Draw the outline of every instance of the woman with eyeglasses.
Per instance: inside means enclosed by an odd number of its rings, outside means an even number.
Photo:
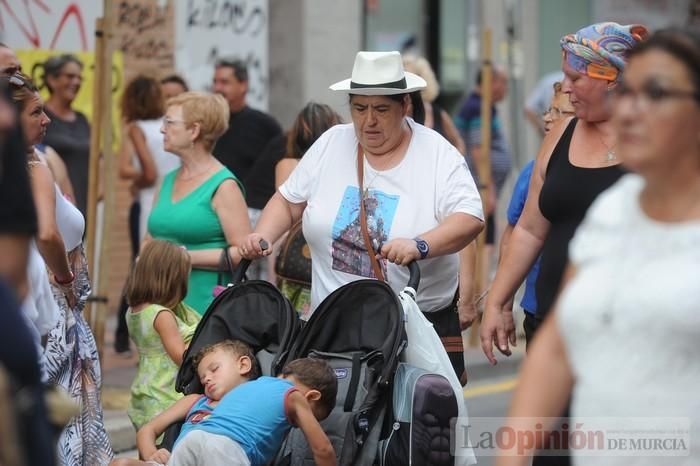
[[[213,289],[218,285],[226,285],[231,279],[229,272],[220,269],[225,250],[235,265],[240,259],[236,246],[243,241],[251,231],[242,185],[235,175],[218,161],[211,152],[217,140],[227,130],[229,118],[228,103],[219,95],[197,92],[186,92],[168,100],[166,112],[161,128],[165,150],[180,157],[181,167],[166,174],[158,192],[154,195],[154,203],[148,222],[148,231],[143,242],[153,238],[167,240],[183,246],[189,253],[192,265],[185,303],[201,314],[205,312],[213,299]]]
[[[73,104],[81,88],[83,64],[77,57],[71,54],[64,54],[49,58],[43,65],[44,72],[42,79],[49,92],[49,97],[46,103],[46,113],[51,120],[44,139],[44,143],[56,150],[66,164],[70,181],[74,189],[76,205],[85,217],[87,210],[88,174],[90,143],[90,125],[84,114],[74,109]]]
[[[529,187],[535,160],[530,160],[521,171],[517,178],[507,210],[507,225],[503,232],[500,244],[499,256],[503,257],[508,247],[513,230],[521,215],[528,196]],[[525,283],[525,290],[520,304],[524,313],[523,328],[527,346],[534,334],[537,305],[535,294],[535,284],[538,274],[540,261],[539,256],[529,271]],[[559,120],[573,116],[575,112],[568,95],[562,92],[561,82],[554,82],[553,87],[553,95],[548,110],[542,115],[544,134],[548,134]],[[506,305],[512,310],[512,300]]]
[[[49,270],[54,299],[59,308],[53,326],[44,337],[48,383],[62,387],[79,405],[81,413],[70,421],[60,436],[57,450],[59,464],[70,465],[89,464],[106,466],[114,455],[104,425],[100,399],[101,379],[100,363],[94,338],[82,312],[91,290],[82,241],[85,225],[84,217],[76,207],[65,198],[56,184],[45,161],[34,146],[42,141],[50,121],[44,110],[44,103],[34,83],[21,73],[6,78],[12,91],[12,97],[18,108],[25,139],[29,149],[27,155],[33,198],[37,211],[38,224],[37,247]]]
[[[543,325],[524,364],[510,413],[514,425],[521,416],[533,421],[557,415],[571,394],[571,427],[594,417],[586,428],[614,434],[610,429],[640,439],[662,442],[666,449],[626,450],[627,455],[602,457],[606,453],[585,448],[573,451],[575,465],[693,465],[700,464],[700,401],[696,391],[700,380],[700,362],[696,356],[700,330],[698,313],[700,262],[700,42],[699,30],[661,30],[630,51],[624,75],[617,85],[613,104],[612,129],[617,138],[617,156],[630,172],[596,199],[571,243],[567,284],[551,317]],[[527,465],[528,457],[501,458],[500,465]],[[518,426],[523,429],[534,429],[534,422]],[[540,429],[545,432],[549,427],[545,419]],[[650,456],[667,453],[669,457]]]

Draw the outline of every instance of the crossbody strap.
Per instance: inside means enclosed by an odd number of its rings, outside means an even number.
[[[385,281],[380,265],[376,257],[376,253],[372,245],[368,230],[365,206],[365,198],[363,182],[364,163],[361,146],[358,143],[357,150],[357,169],[359,189],[360,209],[360,221],[361,229],[366,248],[369,255],[371,264],[376,278],[382,281]]]

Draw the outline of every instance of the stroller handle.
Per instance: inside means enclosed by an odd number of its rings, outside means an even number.
[[[420,269],[416,261],[413,261],[409,263],[408,262],[407,266],[409,270],[409,278],[407,286],[412,288],[416,293],[418,290],[418,286],[420,281],[421,275]]]
[[[242,282],[246,272],[252,261],[248,259],[242,259],[239,263],[232,276],[232,283],[236,284]],[[263,239],[261,239],[259,243],[263,251],[268,250],[269,246],[268,242]]]

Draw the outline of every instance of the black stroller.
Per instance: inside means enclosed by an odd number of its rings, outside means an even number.
[[[386,431],[385,420],[391,418],[392,384],[399,360],[399,356],[406,343],[403,325],[403,309],[396,294],[386,283],[375,280],[359,280],[343,286],[332,293],[320,304],[300,333],[289,354],[289,360],[305,357],[323,358],[334,368],[338,381],[338,391],[336,406],[329,417],[321,424],[333,445],[340,465],[370,465],[376,462],[380,441]],[[302,465],[313,464],[313,457],[299,429],[292,429],[279,452],[274,465]]]
[[[339,288],[324,300],[303,328],[290,304],[272,284],[262,281],[242,281],[248,261],[242,261],[234,276],[234,283],[216,298],[201,321],[186,352],[176,382],[176,389],[184,394],[201,393],[202,387],[192,365],[194,355],[206,345],[229,338],[244,341],[253,347],[264,375],[277,375],[287,361],[305,357],[323,358],[334,368],[338,381],[338,392],[335,409],[321,425],[334,446],[339,465],[365,465],[380,464],[380,442],[387,438],[397,424],[392,402],[393,383],[402,351],[406,344],[403,307],[398,297],[386,283],[375,280],[358,280]],[[300,430],[292,429],[271,464],[275,466],[300,466],[313,464],[313,456]],[[171,448],[181,428],[179,424],[168,429],[163,446]],[[418,266],[412,263],[409,286],[417,290],[420,273]],[[402,457],[404,448],[400,445],[398,455]],[[401,460],[400,464],[410,464]]]
[[[242,261],[233,275],[232,285],[218,295],[209,307],[194,333],[191,343],[183,357],[183,361],[176,379],[176,390],[186,395],[194,393],[203,393],[203,388],[193,366],[193,360],[196,354],[207,345],[227,339],[240,340],[251,346],[256,355],[262,375],[277,375],[287,359],[288,351],[300,328],[300,322],[297,314],[289,302],[271,283],[261,280],[243,281],[244,275],[250,261]],[[182,424],[178,423],[171,426],[166,432],[161,446],[172,449]]]

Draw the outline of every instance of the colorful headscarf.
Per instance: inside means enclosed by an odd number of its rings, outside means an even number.
[[[615,81],[625,66],[625,52],[648,36],[648,29],[642,25],[623,25],[613,22],[604,22],[588,26],[574,33],[565,36],[559,41],[563,51],[564,59],[569,65],[578,72],[594,78]]]

